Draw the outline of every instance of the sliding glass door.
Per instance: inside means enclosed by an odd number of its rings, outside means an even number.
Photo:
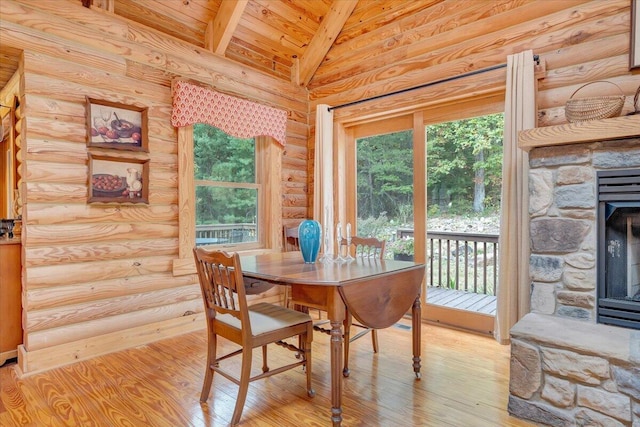
[[[356,213],[356,228],[359,235],[378,238],[387,241],[386,257],[391,258],[403,248],[406,256],[413,258],[413,245],[405,245],[394,244],[405,236],[412,238],[414,222],[413,149],[413,130],[407,130],[357,139],[355,143],[357,196]]]

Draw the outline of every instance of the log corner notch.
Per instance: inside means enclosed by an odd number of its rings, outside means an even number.
[[[87,8],[92,8],[92,6],[97,7],[95,8],[101,9],[108,12],[114,13],[115,0],[81,0],[83,6]]]

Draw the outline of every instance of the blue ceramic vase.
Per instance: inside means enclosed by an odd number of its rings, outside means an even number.
[[[322,234],[321,227],[318,221],[312,220],[305,220],[299,225],[298,232],[299,244],[303,257],[305,263],[315,263],[318,255],[321,243],[321,236]]]

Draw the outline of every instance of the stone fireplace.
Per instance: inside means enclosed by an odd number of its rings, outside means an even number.
[[[543,139],[528,147],[530,168],[529,181],[531,310],[511,329],[511,371],[508,410],[514,416],[549,426],[613,426],[640,427],[640,329],[631,325],[622,326],[599,321],[598,293],[599,257],[599,237],[598,224],[600,200],[598,184],[601,176],[616,175],[619,170],[640,169],[640,117],[607,119],[601,129],[614,129],[617,124],[630,125],[626,136],[617,135],[615,140],[593,140],[591,132],[577,132],[583,140],[556,142],[545,140],[552,132],[543,133]],[[640,211],[626,210],[627,204],[622,211],[629,235],[625,267],[633,282],[640,260],[640,248],[634,236]],[[563,128],[573,132],[581,126],[576,124],[559,126],[558,136]],[[625,299],[630,292],[625,289]]]

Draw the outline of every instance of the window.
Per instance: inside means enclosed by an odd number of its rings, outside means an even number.
[[[171,122],[177,129],[178,241],[178,257],[173,260],[173,274],[177,276],[196,273],[192,250],[197,243],[212,245],[228,250],[254,254],[277,250],[281,247],[282,233],[282,154],[287,135],[287,111],[241,99],[182,81],[176,81],[172,88],[174,105]],[[207,148],[198,147],[200,158],[195,160],[196,138],[200,135],[209,135],[206,140],[215,145]],[[243,145],[229,135],[233,133],[247,138],[252,143]],[[213,229],[209,234],[197,230],[206,227]],[[214,123],[215,128],[199,123]],[[227,129],[229,136],[218,130]],[[234,146],[238,151],[227,151]]]
[[[256,247],[260,242],[260,210],[262,194],[260,163],[257,157],[259,138],[236,138],[213,126],[206,124],[195,124],[193,128],[194,150],[194,164],[196,245],[221,245],[225,247],[243,248]]]

